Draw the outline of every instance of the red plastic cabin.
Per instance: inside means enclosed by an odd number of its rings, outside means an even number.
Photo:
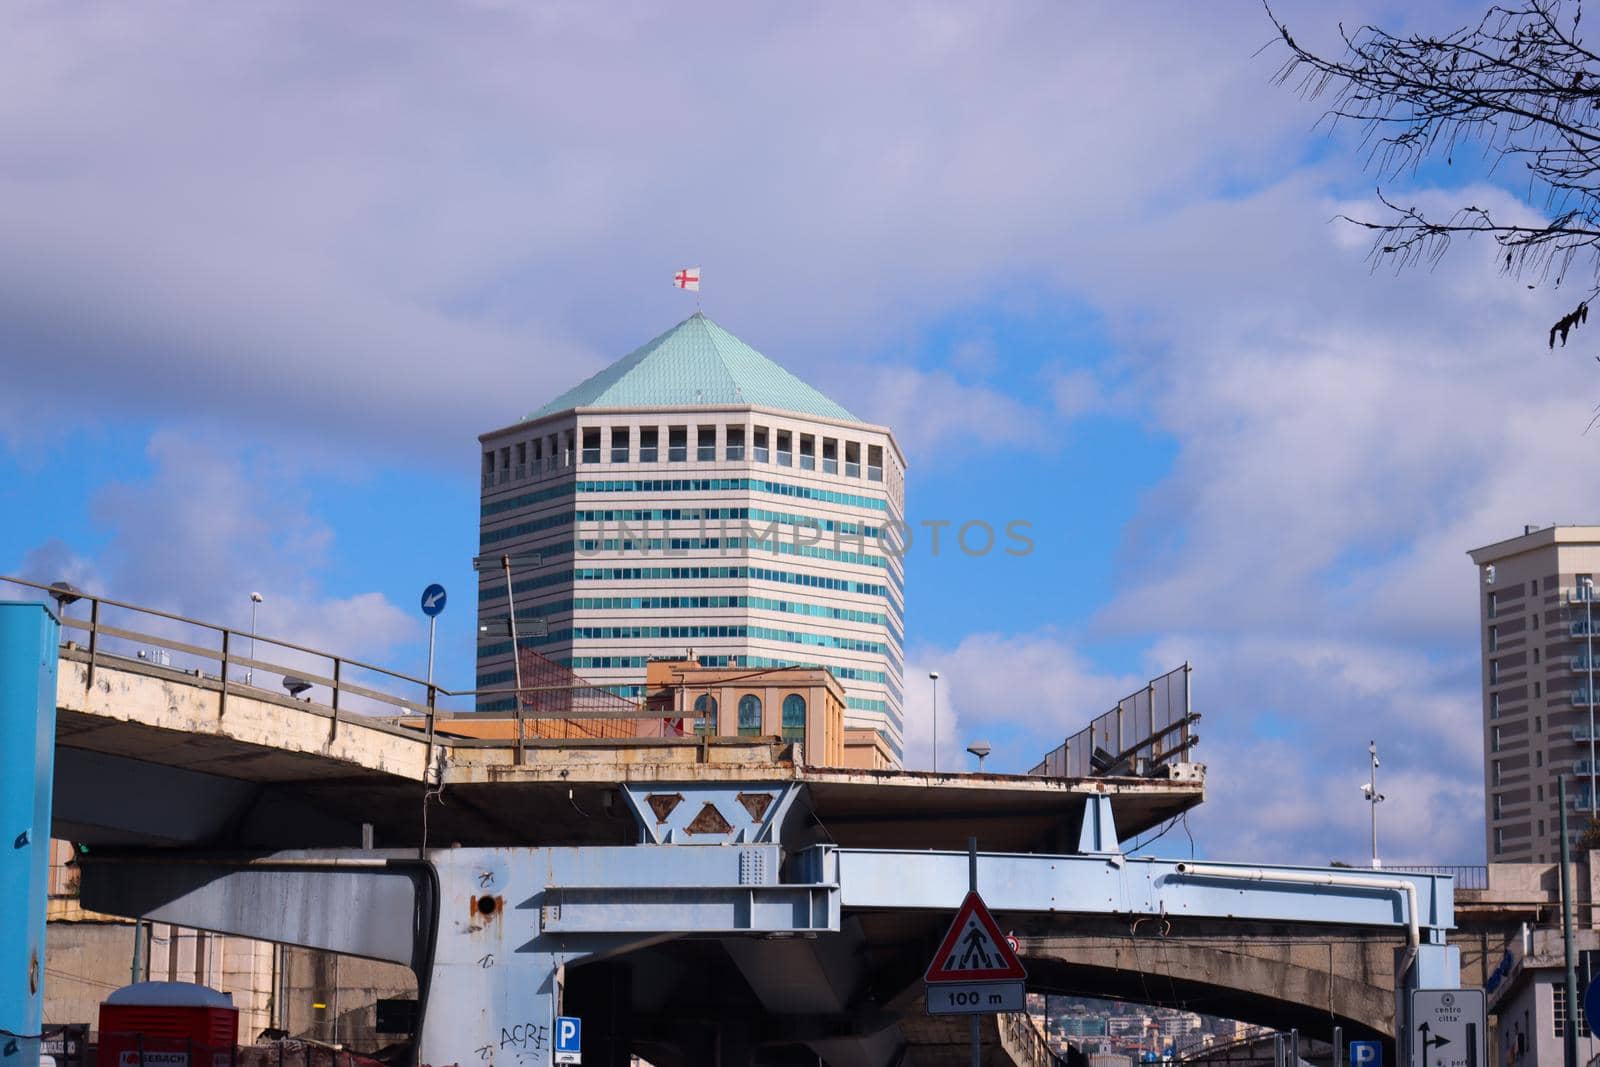
[[[109,995],[99,1009],[98,1067],[232,1067],[236,1061],[238,1014],[230,995],[200,985],[177,982],[143,982],[124,987]]]

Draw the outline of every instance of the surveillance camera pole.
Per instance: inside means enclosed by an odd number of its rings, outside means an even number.
[[[1373,869],[1381,868],[1381,863],[1378,853],[1377,836],[1377,805],[1382,799],[1376,788],[1376,772],[1379,762],[1374,741],[1369,742],[1370,770],[1370,790],[1368,798],[1371,808],[1371,865]]]

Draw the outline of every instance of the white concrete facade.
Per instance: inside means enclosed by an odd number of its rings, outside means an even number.
[[[904,561],[893,547],[904,542],[905,459],[888,428],[753,405],[712,404],[649,408],[575,408],[481,435],[481,555],[538,553],[538,563],[515,562],[513,580],[520,636],[541,619],[549,633],[522,637],[522,643],[592,681],[640,698],[648,658],[697,655],[706,666],[769,667],[800,665],[829,667],[846,692],[846,726],[878,729],[898,756],[903,750]],[[510,644],[502,628],[479,642],[478,688],[512,686]],[[492,565],[479,571],[479,621],[503,619],[507,612],[504,574]],[[482,697],[481,710],[510,708],[510,698]]]

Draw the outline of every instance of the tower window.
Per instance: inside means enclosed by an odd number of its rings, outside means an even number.
[[[813,435],[801,434],[799,447],[800,459],[800,468],[806,470],[812,470],[816,469],[815,439]]]
[[[611,463],[624,464],[630,460],[630,429],[626,427],[612,427],[611,432]]]
[[[784,430],[778,430],[776,436],[777,460],[778,465],[786,467],[791,466],[793,461],[792,450],[792,432]]]
[[[769,462],[769,431],[767,427],[758,426],[754,428],[753,443],[753,457],[756,462],[765,463]]]
[[[741,426],[727,426],[726,431],[725,455],[727,460],[734,461],[744,460],[745,454],[745,428]]]
[[[868,480],[882,482],[884,478],[883,465],[883,447],[876,445],[870,445],[868,449],[867,474]]]
[[[674,426],[669,428],[668,462],[685,462],[687,458],[687,426]]]
[[[860,443],[851,441],[845,443],[845,473],[847,477],[860,478]]]
[[[658,427],[641,427],[640,434],[640,446],[639,461],[645,463],[657,462],[659,457],[659,432]]]
[[[831,438],[823,438],[823,459],[822,468],[825,473],[838,474],[838,441]]]
[[[697,460],[701,462],[714,462],[716,449],[716,427],[712,425],[702,425],[697,428]]]
[[[585,428],[582,432],[582,462],[586,464],[600,462],[601,443],[601,433],[599,428]]]

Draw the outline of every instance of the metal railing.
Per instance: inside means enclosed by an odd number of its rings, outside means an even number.
[[[456,690],[374,664],[257,633],[246,632],[165,611],[0,574],[0,593],[9,588],[32,591],[31,600],[56,599],[64,650],[86,663],[86,688],[93,689],[98,669],[113,667],[169,676],[179,674],[219,693],[218,718],[226,716],[230,698],[242,697],[321,711],[330,718],[330,741],[353,712],[362,715],[363,725],[414,738],[417,728],[381,721],[377,715],[421,715],[427,744],[427,766],[432,768],[438,715],[472,711],[474,707],[441,707],[440,698],[514,697],[516,737],[502,741],[452,738],[452,744],[513,745],[518,764],[528,743],[548,739],[526,731],[528,709],[542,692],[596,689],[593,683]],[[563,709],[563,718],[658,721],[661,716],[635,701],[618,710]],[[256,672],[276,681],[285,689],[283,696],[257,683]],[[316,701],[319,687],[328,691],[326,704]],[[256,655],[263,645],[269,655],[286,663]]]
[[[1386,864],[1383,869],[1403,873],[1450,875],[1454,880],[1454,889],[1459,890],[1488,890],[1488,867],[1484,865],[1402,865]]]
[[[1115,707],[1069,738],[1027,773],[1035,775],[1078,778],[1113,775],[1145,776],[1163,765],[1189,761],[1189,751],[1199,741],[1190,728],[1200,717],[1190,709],[1190,664],[1186,664],[1150,681],[1145,687],[1120,700]]]

